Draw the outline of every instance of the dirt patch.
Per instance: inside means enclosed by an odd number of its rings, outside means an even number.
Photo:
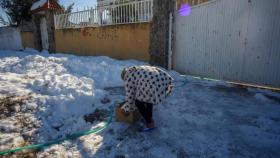
[[[108,116],[108,110],[102,109],[97,109],[92,113],[84,116],[84,120],[87,122],[93,123],[97,121],[106,121]]]
[[[0,115],[0,119],[8,117],[11,117],[15,112],[19,112],[20,108],[20,106],[24,104],[24,103],[30,99],[31,99],[31,95],[29,94],[21,96],[11,95],[3,97],[0,98],[0,109],[1,113]]]

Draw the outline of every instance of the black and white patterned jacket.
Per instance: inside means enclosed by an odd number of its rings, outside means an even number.
[[[134,66],[125,69],[123,78],[125,83],[126,98],[126,101],[122,107],[123,110],[127,112],[132,111],[134,111],[136,108],[135,104],[135,100],[143,101],[144,102],[151,103],[155,105],[160,103],[171,91],[171,89],[167,88],[172,85],[173,78],[166,72],[163,70],[156,67],[148,66]]]

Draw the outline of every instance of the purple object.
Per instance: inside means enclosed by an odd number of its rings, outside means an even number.
[[[179,11],[182,16],[189,16],[191,12],[191,7],[187,4],[182,4]]]

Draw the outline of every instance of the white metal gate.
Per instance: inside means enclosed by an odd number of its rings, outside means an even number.
[[[192,13],[188,16],[181,16],[179,12],[175,14],[175,52],[173,58],[173,63],[175,70],[184,73],[197,76],[208,77],[232,81],[242,82],[280,87],[280,0],[214,0],[209,2],[192,8]]]
[[[44,18],[41,18],[40,27],[41,32],[42,48],[45,50],[49,50],[49,44],[48,37],[47,24],[45,16]]]

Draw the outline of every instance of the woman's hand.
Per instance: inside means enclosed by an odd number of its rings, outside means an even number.
[[[126,112],[126,111],[122,109],[121,111],[122,113],[125,117],[129,116],[129,112]]]
[[[173,89],[173,85],[169,85],[166,89],[166,96],[169,96],[171,93]]]

